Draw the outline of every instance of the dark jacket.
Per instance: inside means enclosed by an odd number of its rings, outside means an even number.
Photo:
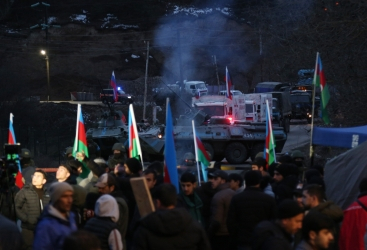
[[[216,192],[216,190],[212,188],[211,182],[205,182],[207,183],[202,183],[202,185],[195,190],[200,198],[203,204],[202,211],[202,215],[206,228],[208,227],[210,219],[211,211],[210,212],[211,203],[212,199]]]
[[[227,224],[228,230],[231,236],[238,246],[250,246],[251,244],[252,235],[253,231],[257,224],[264,220],[268,220],[269,221],[275,218],[276,206],[274,198],[262,192],[260,188],[248,187],[242,192],[232,197],[232,199],[228,213]]]
[[[77,230],[77,227],[75,222],[75,218],[74,214],[70,211],[68,218],[66,219],[61,216],[60,212],[51,205],[45,207],[40,220],[36,227],[34,241],[33,245],[33,249],[42,250],[47,250],[51,249],[56,250],[61,250],[63,245],[64,240],[68,235]]]
[[[15,223],[0,214],[0,249],[6,250],[7,249],[18,250],[22,249],[22,243],[23,245],[21,233],[19,231]]]
[[[121,235],[121,238],[123,242],[123,245],[126,246],[126,235],[128,231],[128,229],[127,231],[128,225],[129,213],[133,213],[128,211],[130,211],[128,205],[121,192],[115,190],[115,191],[110,194],[112,196],[116,199],[119,209],[119,218],[117,222],[117,228]]]
[[[94,218],[89,219],[84,228],[84,230],[91,232],[97,236],[101,243],[101,249],[104,250],[109,250],[108,238],[112,230],[117,228],[117,224],[116,223],[112,221],[110,217],[94,217]]]
[[[201,211],[203,204],[200,198],[195,191],[192,196],[192,199],[189,197],[183,194],[180,194],[178,197],[177,207],[185,207],[192,217],[194,219],[200,223],[200,224],[204,225],[204,222],[202,216]]]
[[[22,227],[30,230],[34,230],[42,210],[48,205],[50,198],[47,190],[45,186],[43,187],[44,193],[42,200],[40,200],[38,195],[34,188],[31,184],[25,184],[23,188],[16,194],[15,199],[15,204],[17,217],[22,221]]]
[[[210,223],[208,231],[211,236],[217,235],[218,236],[226,235],[230,235],[227,228],[227,217],[230,204],[232,198],[236,192],[229,188],[229,183],[225,183],[218,186],[218,192],[214,196],[211,203],[211,216]]]
[[[210,249],[210,246],[204,230],[200,224],[192,218],[188,212],[183,208],[174,208],[176,209],[163,210],[159,210],[150,214],[141,220],[140,225],[134,236],[134,243],[133,250],[148,249],[171,250],[175,249],[196,250],[205,250]]]
[[[277,223],[268,221],[262,221],[255,227],[253,240],[252,245],[252,250],[291,250],[292,248],[291,243],[292,245],[292,236],[283,230]]]
[[[285,177],[283,180],[278,183],[274,183],[272,187],[275,197],[276,204],[278,204],[282,201],[286,199],[293,199],[293,192],[296,187],[298,183],[298,181],[297,176],[292,175]]]
[[[313,247],[310,245],[305,241],[300,241],[302,242],[298,245],[297,246],[295,249],[296,250],[313,250]]]

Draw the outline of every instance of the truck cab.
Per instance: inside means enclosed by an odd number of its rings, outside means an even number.
[[[195,95],[201,96],[206,95],[208,94],[208,90],[206,86],[205,82],[201,81],[186,81],[185,79],[184,84],[184,88],[185,92],[193,96],[197,96]]]

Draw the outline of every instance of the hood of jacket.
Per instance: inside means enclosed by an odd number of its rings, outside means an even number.
[[[326,215],[331,218],[334,222],[338,223],[342,221],[343,219],[344,214],[342,209],[331,201],[321,202],[318,206],[317,205],[314,209]]]
[[[193,220],[191,216],[185,208],[176,208],[172,209],[166,209],[158,210],[155,212],[148,215],[148,216],[141,220],[141,226],[146,228],[150,231],[157,235],[168,236],[173,236],[178,234],[184,231]]]
[[[117,222],[119,218],[119,208],[116,199],[110,195],[106,194],[100,197],[97,201],[95,207],[95,214],[100,217],[109,217],[113,220],[111,221]]]

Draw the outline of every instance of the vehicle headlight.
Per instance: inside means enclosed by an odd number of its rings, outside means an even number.
[[[131,96],[126,97],[129,98],[131,98]]]

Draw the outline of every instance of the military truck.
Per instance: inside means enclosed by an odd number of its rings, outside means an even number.
[[[312,98],[310,94],[306,92],[302,92],[300,93],[295,93],[290,95],[290,99],[292,107],[292,116],[291,114],[292,119],[306,119],[308,123],[311,123],[312,117]],[[314,112],[317,113],[317,112],[318,111]]]

